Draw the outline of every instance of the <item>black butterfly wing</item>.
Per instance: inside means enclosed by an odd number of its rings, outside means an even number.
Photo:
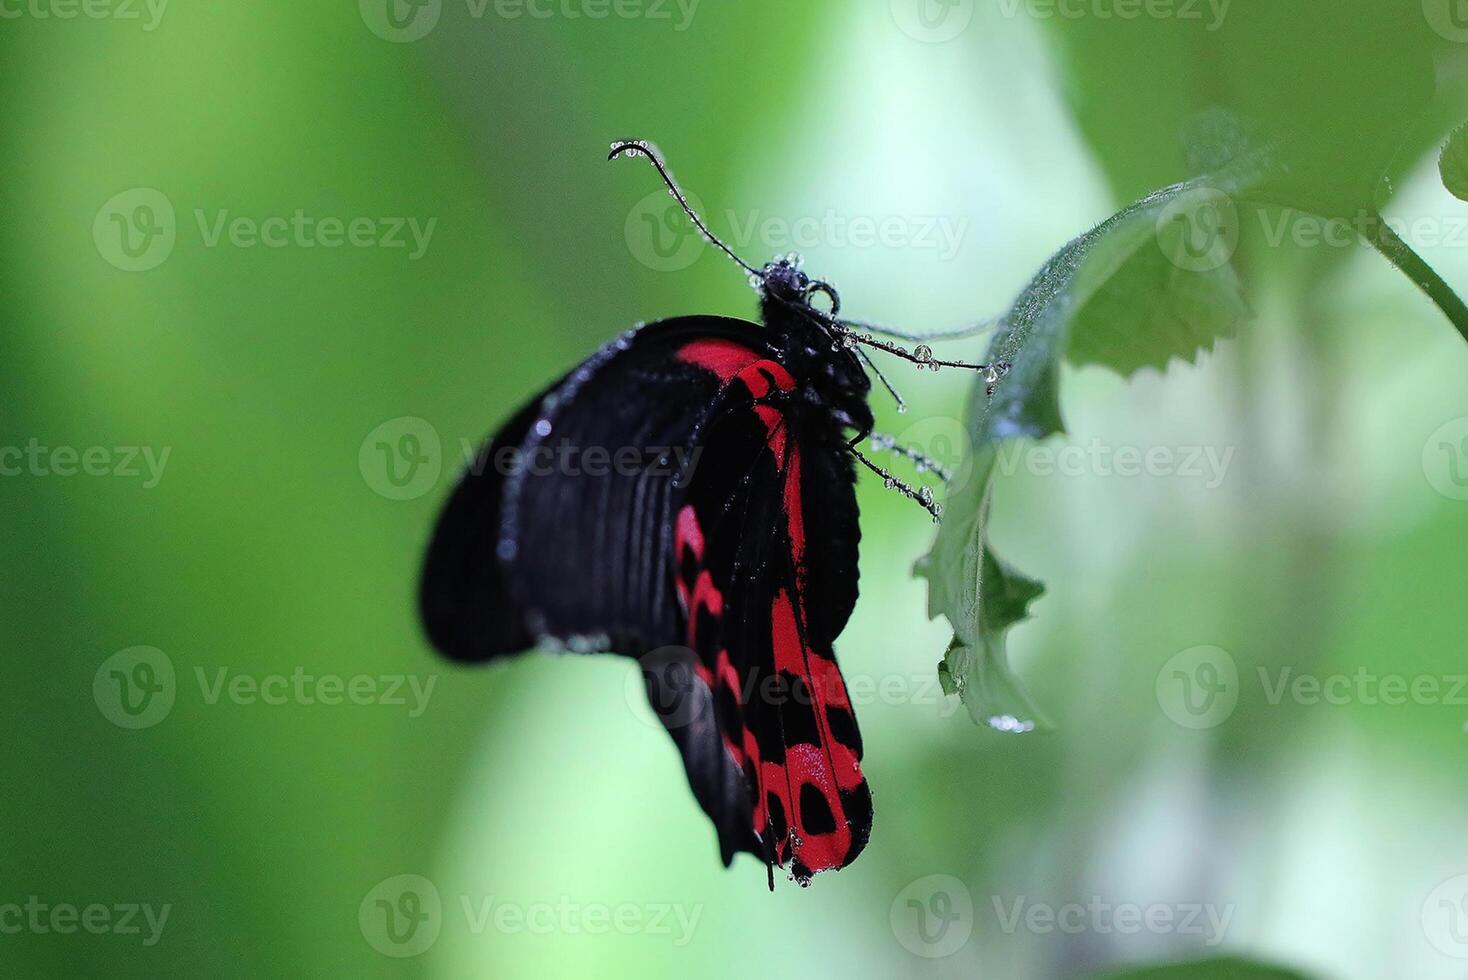
[[[855,604],[857,528],[852,468],[838,435],[793,409],[794,380],[765,346],[761,328],[743,321],[696,316],[651,325],[606,348],[521,411],[496,435],[446,506],[430,547],[420,601],[433,644],[455,659],[485,659],[546,641],[641,656],[652,704],[678,745],[695,796],[716,825],[726,864],[739,849],[792,869],[798,878],[850,863],[867,841],[871,801],[860,772],[860,739],[831,646]],[[621,453],[623,463],[606,472],[605,457]]]
[[[481,661],[547,642],[599,647],[633,655],[678,641],[682,634],[670,585],[671,521],[680,478],[694,461],[697,427],[717,403],[722,385],[717,377],[679,357],[680,348],[710,338],[759,338],[759,326],[725,317],[687,317],[654,323],[618,338],[526,405],[482,449],[441,513],[430,543],[420,586],[420,612],[431,642],[443,654],[455,660]]]

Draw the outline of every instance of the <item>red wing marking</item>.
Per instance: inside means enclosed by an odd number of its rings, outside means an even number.
[[[679,349],[677,356],[682,361],[699,366],[714,373],[725,383],[731,380],[743,369],[761,358],[757,353],[745,345],[722,338],[710,338],[690,342]]]
[[[684,550],[690,551],[696,560],[701,561],[704,553],[704,538],[695,513],[692,507],[684,507],[679,513],[676,524],[675,552],[681,561]]]
[[[783,413],[777,408],[769,405],[757,404],[754,409],[766,428],[766,442],[776,460],[778,468],[783,470],[785,466],[787,437]]]
[[[771,605],[772,647],[777,675],[797,678],[806,695],[803,705],[797,698],[783,709],[782,724],[787,737],[783,793],[775,792],[789,822],[789,840],[795,861],[794,874],[803,882],[816,872],[847,866],[864,846],[870,818],[870,799],[861,770],[859,739],[849,697],[832,652],[811,648],[804,624],[809,623],[805,603],[805,541],[800,448],[792,441],[783,470],[783,500],[793,580],[791,590],[779,589]],[[862,829],[859,841],[853,834],[854,825]],[[833,730],[833,723],[841,727],[840,737]],[[789,740],[791,731],[796,732],[794,745]]]
[[[680,360],[703,368],[715,374],[725,384],[737,379],[746,385],[754,399],[762,399],[768,394],[772,385],[783,391],[792,391],[796,385],[793,376],[779,363],[762,357],[752,349],[735,341],[719,338],[712,338],[691,342],[680,348],[677,355]]]

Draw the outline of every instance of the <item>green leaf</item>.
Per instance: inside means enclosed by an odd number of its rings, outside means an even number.
[[[1308,980],[1307,975],[1297,971],[1235,957],[1221,957],[1204,960],[1188,961],[1156,966],[1133,967],[1103,974],[1097,980]]]
[[[1457,128],[1450,136],[1441,153],[1439,160],[1439,171],[1444,186],[1458,199],[1468,201],[1468,122]]]
[[[1309,5],[1266,4],[1230,9],[1226,26],[1155,19],[1127,23],[1081,16],[1056,24],[1077,118],[1116,188],[1131,192],[1191,173],[1192,179],[1151,194],[1058,251],[1015,301],[989,348],[987,359],[1012,365],[990,399],[984,380],[975,384],[965,422],[974,446],[974,477],[948,507],[934,547],[917,569],[930,583],[929,614],[947,616],[955,630],[939,678],[961,696],[975,720],[1005,732],[1044,728],[1043,717],[1008,667],[1006,636],[1042,589],[995,557],[986,536],[996,460],[1001,444],[1018,438],[1041,439],[1063,431],[1058,395],[1059,361],[1106,366],[1126,376],[1146,366],[1161,370],[1235,333],[1249,311],[1232,259],[1243,237],[1241,220],[1263,206],[1284,206],[1327,218],[1346,218],[1420,287],[1468,339],[1468,306],[1381,220],[1376,207],[1390,193],[1390,178],[1408,169],[1441,119],[1427,108],[1433,97],[1432,59],[1418,14],[1368,0],[1344,0],[1326,24]],[[1468,177],[1468,145],[1456,137],[1444,158],[1444,176]],[[1308,73],[1287,52],[1312,51]],[[1201,77],[1210,84],[1186,89],[1173,80]],[[1461,88],[1439,94],[1460,105],[1468,96]],[[1093,98],[1101,92],[1126,92],[1126,98]],[[1204,75],[1188,69],[1200,61],[1210,66]]]
[[[1419,6],[1364,0],[1339,0],[1327,11],[1315,3],[1222,4],[1205,17],[1120,19],[1085,15],[1047,20],[1067,73],[1069,99],[1078,123],[1115,190],[1126,200],[1164,184],[1217,171],[1222,161],[1238,157],[1243,147],[1270,144],[1275,166],[1248,193],[1249,199],[1369,228],[1395,185],[1450,128],[1468,116],[1468,77],[1434,69],[1438,40]],[[1189,352],[1181,348],[1196,338],[1176,335],[1176,329],[1138,318],[1127,336],[1101,336],[1071,354],[1073,361],[1109,365],[1124,374]],[[1438,275],[1399,242],[1380,236],[1367,239],[1411,278],[1468,338],[1468,317]],[[1295,257],[1316,281],[1347,257],[1343,249],[1314,249]],[[1309,71],[1301,71],[1298,51],[1310,50]],[[1096,98],[1098,92],[1125,93],[1124,97]],[[1454,164],[1457,173],[1468,176],[1468,166]],[[1178,315],[1188,315],[1184,300],[1178,302]]]
[[[1179,348],[1203,344],[1233,324],[1246,308],[1229,260],[1236,237],[1228,228],[1232,196],[1267,172],[1258,155],[1215,178],[1196,180],[1160,191],[1121,212],[1055,254],[1015,301],[990,345],[987,361],[1010,365],[990,398],[982,381],[973,392],[964,421],[973,444],[973,477],[968,490],[950,501],[933,550],[916,568],[929,582],[929,615],[949,618],[955,634],[939,672],[946,689],[958,693],[976,722],[1010,733],[1050,727],[1008,665],[1005,639],[1010,628],[1024,620],[1043,587],[1000,559],[986,540],[997,454],[1004,443],[1019,438],[1042,439],[1063,430],[1058,397],[1059,362],[1067,350],[1096,351],[1126,335],[1127,325],[1139,317],[1166,329]],[[1158,364],[1164,346],[1138,344],[1129,350],[1129,361]]]

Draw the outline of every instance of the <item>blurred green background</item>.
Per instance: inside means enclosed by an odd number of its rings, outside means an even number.
[[[743,856],[726,871],[672,746],[639,701],[635,664],[619,658],[530,656],[491,670],[457,670],[430,655],[412,608],[420,552],[465,451],[540,386],[635,321],[695,312],[753,315],[745,280],[674,221],[647,167],[603,161],[611,138],[654,138],[718,229],[752,262],[796,248],[858,316],[921,330],[997,314],[1053,250],[1136,196],[1188,175],[1183,125],[1201,110],[1280,111],[1303,132],[1341,129],[1361,76],[1422,81],[1421,101],[1379,113],[1403,123],[1402,149],[1373,147],[1395,178],[1385,212],[1418,228],[1410,243],[1451,283],[1468,289],[1468,207],[1441,189],[1430,148],[1462,110],[1468,31],[1448,2],[1163,4],[900,0],[866,3],[678,2],[183,4],[28,2],[3,8],[0,448],[7,669],[0,786],[0,969],[8,976],[1066,976],[1227,953],[1330,977],[1460,977],[1468,973],[1467,692],[1463,690],[1468,348],[1439,312],[1381,258],[1362,249],[1272,243],[1252,225],[1240,254],[1255,318],[1211,354],[1127,381],[1099,368],[1066,369],[1067,445],[1173,453],[1176,470],[1126,477],[1093,465],[1059,474],[1021,460],[996,491],[995,544],[1050,589],[1009,643],[1016,667],[1059,730],[1020,738],[978,729],[932,683],[950,630],[925,618],[925,589],[908,574],[934,533],[921,510],[863,479],[862,598],[839,646],[843,668],[871,692],[858,702],[877,814],[870,848],[851,868],[800,890]],[[913,411],[874,396],[882,429],[934,443],[956,425],[971,378],[890,367]],[[1338,704],[1274,690],[1281,668],[1294,676],[1431,678],[1440,693],[1384,704],[1353,680]],[[1176,656],[1236,670],[1229,703],[1200,726],[1177,706]],[[1193,447],[1229,456],[1217,480],[1182,472]],[[1156,914],[1139,929],[1117,916],[1124,904]]]

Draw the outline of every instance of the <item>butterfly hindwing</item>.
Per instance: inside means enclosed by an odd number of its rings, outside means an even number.
[[[855,602],[858,531],[853,472],[839,431],[831,430],[823,416],[808,411],[796,392],[799,384],[781,365],[733,343],[705,343],[687,352],[728,379],[723,411],[708,423],[703,438],[712,461],[698,470],[674,527],[680,601],[688,612],[688,645],[698,653],[698,678],[712,693],[710,700],[728,757],[745,775],[754,843],[741,845],[772,864],[787,865],[802,883],[816,872],[848,865],[866,844],[871,822],[870,795],[860,769],[861,744],[850,700],[832,650]],[[721,835],[726,857],[735,841]]]

